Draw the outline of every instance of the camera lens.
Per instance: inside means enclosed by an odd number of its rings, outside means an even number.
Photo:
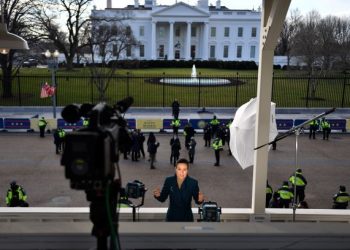
[[[85,175],[88,171],[88,165],[86,161],[82,159],[74,159],[71,165],[71,172],[75,175],[80,176]]]

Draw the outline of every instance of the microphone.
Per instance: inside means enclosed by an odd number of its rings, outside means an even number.
[[[129,96],[130,97],[127,97],[119,101],[114,105],[115,109],[116,109],[122,113],[125,113],[128,109],[133,103],[134,101],[133,97]]]

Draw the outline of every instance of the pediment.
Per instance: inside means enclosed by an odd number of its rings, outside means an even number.
[[[200,17],[209,17],[209,13],[202,10],[196,7],[188,5],[188,4],[181,2],[178,3],[160,10],[158,10],[152,13],[153,18],[154,17],[166,17],[170,16],[175,17],[179,16]]]

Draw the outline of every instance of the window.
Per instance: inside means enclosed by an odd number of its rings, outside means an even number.
[[[144,26],[140,26],[139,32],[139,36],[143,37],[144,35]]]
[[[132,27],[128,26],[126,28],[126,35],[129,36],[131,35],[131,28]]]
[[[229,37],[230,29],[229,27],[225,27],[224,30],[224,37]]]
[[[256,46],[251,46],[250,49],[250,58],[255,58],[255,56]]]
[[[197,31],[196,27],[191,27],[191,37],[196,37],[196,29]]]
[[[175,35],[176,37],[180,37],[180,27],[176,27],[175,30]]]
[[[159,48],[159,57],[162,58],[164,57],[164,45],[160,45]]]
[[[140,53],[140,57],[144,57],[145,56],[144,53],[144,45],[140,45],[139,51]]]
[[[238,30],[238,37],[243,37],[243,27],[239,27]]]
[[[131,45],[127,45],[126,50],[126,55],[127,57],[131,57]]]
[[[191,57],[193,60],[196,56],[196,46],[195,45],[191,45]]]
[[[241,58],[242,56],[242,46],[240,45],[238,46],[237,47],[237,52],[236,56],[237,58]]]
[[[216,46],[212,45],[210,47],[210,58],[215,58],[215,47]]]
[[[164,27],[159,27],[159,37],[164,37],[164,33],[165,31]]]
[[[211,27],[211,33],[210,31],[211,37],[216,37],[216,27]],[[215,46],[214,45],[214,47],[215,47]]]
[[[257,28],[255,27],[253,27],[251,31],[251,37],[256,37]]]
[[[227,45],[225,45],[223,51],[223,56],[224,58],[228,58],[229,46]]]

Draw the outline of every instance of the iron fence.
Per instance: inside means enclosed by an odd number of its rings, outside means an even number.
[[[96,103],[102,99],[110,104],[127,96],[133,96],[135,100],[134,107],[168,107],[176,97],[180,102],[182,107],[238,107],[256,96],[257,86],[257,76],[236,74],[220,76],[199,75],[195,78],[184,76],[172,76],[164,74],[136,76],[129,73],[125,75],[112,77],[100,77],[65,75],[56,75],[57,90],[56,94],[57,106],[64,106],[71,103]],[[332,76],[324,77],[294,76],[274,76],[272,81],[272,101],[276,102],[278,107],[350,107],[350,82],[347,76]],[[4,85],[0,84],[0,106],[48,106],[52,104],[50,98],[40,98],[40,91],[43,83],[51,81],[51,75],[17,75],[12,80],[10,97],[4,97]],[[106,90],[103,94],[102,88]]]

